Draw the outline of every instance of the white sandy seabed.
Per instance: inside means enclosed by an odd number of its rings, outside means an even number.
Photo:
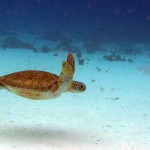
[[[54,100],[40,101],[32,101],[13,94],[5,90],[0,90],[0,150],[149,150],[150,148],[150,75],[141,73],[137,69],[138,67],[146,65],[146,66],[150,65],[150,60],[145,56],[138,56],[135,61],[131,63],[127,62],[109,62],[102,59],[103,54],[98,52],[94,54],[89,54],[83,53],[83,57],[85,58],[85,65],[80,65],[76,61],[76,71],[73,79],[84,82],[88,89],[83,93],[78,94],[72,93],[64,93],[58,98]],[[0,51],[0,76],[13,72],[30,69],[34,69],[48,71],[56,74],[60,73],[62,61],[66,59],[67,52],[60,52],[57,57],[53,55],[53,52],[47,53],[37,53],[25,50],[9,49]]]

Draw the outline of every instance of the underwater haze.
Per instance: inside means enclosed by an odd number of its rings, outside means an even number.
[[[4,0],[0,0],[0,84],[1,88],[0,93],[0,150],[104,150],[150,150],[150,38],[150,0]],[[42,94],[39,101],[31,94]],[[68,65],[63,71],[64,61]],[[48,85],[47,90],[40,85]],[[65,72],[70,67],[69,74]],[[49,100],[42,100],[48,96]],[[51,100],[51,98],[58,95],[59,96]],[[73,61],[73,56],[75,60],[75,67]],[[19,91],[22,96],[17,95]],[[43,71],[41,76],[39,71]],[[37,85],[38,89],[34,89]]]

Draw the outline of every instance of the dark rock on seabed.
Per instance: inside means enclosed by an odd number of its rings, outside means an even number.
[[[2,41],[1,47],[5,49],[6,48],[22,48],[36,50],[36,49],[32,43],[30,43],[24,42],[14,37],[8,37],[3,40],[5,41]]]

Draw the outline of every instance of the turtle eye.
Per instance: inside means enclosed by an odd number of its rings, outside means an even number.
[[[82,90],[84,88],[82,84],[81,87]]]
[[[86,86],[82,84],[80,87],[81,92],[82,91],[85,91],[86,87]]]

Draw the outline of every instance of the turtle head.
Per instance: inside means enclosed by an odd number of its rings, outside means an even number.
[[[68,90],[69,91],[75,93],[77,93],[82,92],[86,90],[86,87],[84,83],[76,81],[72,81],[72,82]]]

